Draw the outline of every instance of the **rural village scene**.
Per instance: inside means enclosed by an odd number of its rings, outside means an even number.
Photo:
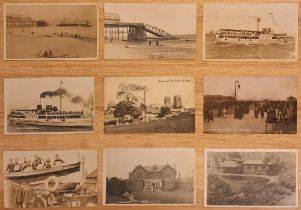
[[[213,76],[205,76],[204,81],[204,108],[203,112],[204,128],[204,133],[246,133],[279,134],[283,133],[288,134],[295,134],[297,131],[297,95],[296,91],[297,85],[297,81],[295,77],[256,77],[247,76],[235,77]]]
[[[26,4],[5,4],[5,59],[29,59],[33,60],[38,59],[97,59],[98,55],[98,42],[97,44],[98,35],[97,4],[47,4],[30,3]]]
[[[88,207],[97,206],[98,201],[97,184],[97,154],[96,150],[58,150],[54,151],[4,151],[4,208],[41,208],[64,207]]]
[[[233,4],[204,4],[204,23],[203,27],[204,51],[203,53],[204,59],[218,59],[225,60],[229,59],[242,60],[297,60],[298,22],[298,3],[255,3]]]
[[[104,3],[104,37],[105,39],[104,54],[105,59],[195,59],[196,16],[196,4],[184,4],[178,3],[174,4],[170,3],[166,4],[162,3]]]
[[[211,149],[206,151],[206,160],[205,164],[206,176],[206,195],[205,206],[222,206],[227,207],[231,206],[260,207],[297,207],[297,150],[227,150],[219,149],[217,150]]]
[[[54,77],[52,78],[8,78],[4,80],[5,104],[5,132],[9,134],[16,133],[25,133],[70,132],[92,132],[94,129],[94,78],[90,77]],[[23,97],[19,97],[21,93]]]
[[[192,205],[195,203],[195,153],[194,149],[188,148],[113,148],[104,150],[104,184],[104,205],[169,205],[173,204]]]
[[[194,93],[195,87],[194,78],[190,77],[107,77],[105,80],[105,108],[104,127],[105,133],[195,133],[195,110]]]

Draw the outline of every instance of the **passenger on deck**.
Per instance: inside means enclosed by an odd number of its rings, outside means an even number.
[[[7,165],[6,172],[10,173],[14,172],[14,165],[13,160],[11,157],[9,160],[9,164]]]
[[[55,165],[65,163],[59,156],[57,153],[55,156],[55,159],[53,165]]]
[[[17,157],[15,160],[14,168],[14,172],[20,172],[21,170],[21,163],[20,165],[19,160]]]
[[[24,157],[23,162],[21,165],[21,171],[23,171],[27,168],[31,166],[30,163],[29,159],[28,161],[26,157]]]
[[[32,164],[32,170],[36,170],[41,163],[42,165],[42,162],[40,158],[40,156],[39,158],[36,154],[35,156],[35,159]]]

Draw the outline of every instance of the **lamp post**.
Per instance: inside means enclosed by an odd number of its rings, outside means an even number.
[[[237,88],[240,89],[240,84],[238,80],[236,80],[234,86],[235,84],[235,102],[237,99]]]

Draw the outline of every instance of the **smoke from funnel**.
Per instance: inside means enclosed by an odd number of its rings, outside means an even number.
[[[68,92],[67,89],[63,88],[58,88],[57,90],[53,91],[45,91],[40,94],[40,98],[45,98],[46,96],[51,97],[61,96],[62,97],[66,97],[70,99],[71,103],[77,104],[81,104],[85,107],[93,107],[94,105],[94,95],[92,94],[90,94],[88,99],[86,101],[82,96],[76,95],[74,95]]]

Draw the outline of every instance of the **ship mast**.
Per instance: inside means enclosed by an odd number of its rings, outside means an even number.
[[[62,94],[60,94],[60,111],[61,113],[62,101]],[[60,90],[61,90],[63,82],[64,81],[60,81]]]

